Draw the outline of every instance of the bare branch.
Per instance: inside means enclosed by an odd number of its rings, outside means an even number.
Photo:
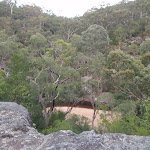
[[[34,79],[35,83],[39,77],[44,70],[43,67],[42,69],[38,74],[36,78]]]
[[[53,71],[48,67],[48,68],[44,70],[51,72],[57,76],[59,77],[59,75]],[[37,54],[46,62],[45,58],[43,57],[41,53],[37,51]]]
[[[139,99],[130,89],[127,89],[132,96],[136,98],[140,101],[140,97]]]
[[[59,75],[53,71],[48,67],[49,68],[44,69],[50,73],[52,73],[59,77]]]
[[[60,74],[59,76],[55,82],[54,83],[55,85],[58,81],[59,83],[60,78]]]
[[[64,114],[66,115],[72,111],[73,107],[77,105],[79,102],[84,101],[82,100],[78,100],[80,101],[75,101],[70,108],[68,106],[67,112]]]
[[[115,86],[114,87],[116,88],[121,91],[121,92],[127,96],[129,96],[130,93],[130,96],[134,97],[138,100],[140,101],[141,99],[137,96],[128,88],[127,87],[128,93],[125,92],[123,88],[119,87],[119,88]]]
[[[59,84],[60,84],[70,79],[71,78],[67,78],[65,79],[60,81]]]
[[[57,99],[59,95],[59,90],[55,98],[53,99],[56,100]]]

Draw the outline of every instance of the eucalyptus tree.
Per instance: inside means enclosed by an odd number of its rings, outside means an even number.
[[[75,47],[78,52],[81,51],[79,52],[83,51],[81,49],[82,37],[80,35],[74,34],[73,35],[71,38],[71,41],[70,41],[73,47]]]
[[[7,38],[7,35],[6,34],[2,34],[3,38],[1,38],[2,42],[0,42],[0,64],[4,62],[5,61],[7,61],[12,54],[18,49],[19,43],[16,43],[15,40],[16,37],[15,36]]]
[[[17,0],[5,0],[9,6],[10,8],[10,12],[11,16],[13,13],[13,9],[16,4],[17,4]]]
[[[150,39],[148,38],[149,39],[144,39],[146,40],[142,42],[139,48],[139,54],[142,56],[140,58],[143,64],[146,66],[150,65]]]
[[[99,52],[93,59],[92,57],[90,62],[89,60],[89,67],[88,65],[89,69],[89,72],[92,76],[94,80],[93,81],[95,80],[95,84],[98,84],[96,85],[94,86],[98,88],[93,91],[94,92],[95,90],[95,93],[101,95],[103,93],[103,89],[104,79],[103,80],[104,69],[106,61],[105,59],[106,59],[103,54]]]
[[[104,91],[103,83],[104,84],[103,72],[105,65],[105,58],[103,54],[99,52],[99,53],[96,54],[96,56],[92,57],[88,63],[88,71],[89,73],[92,77],[87,83],[90,88],[91,88],[91,92],[89,97],[90,97],[90,101],[93,108],[92,126],[92,129],[94,129],[94,123],[96,116],[96,112],[99,108],[98,99],[97,100],[96,95],[101,96],[102,96],[102,95]]]
[[[0,4],[0,17],[6,17],[10,16],[9,9],[9,7],[6,1],[1,1]]]
[[[61,90],[60,85],[70,81],[71,79],[71,82],[74,77],[78,76],[77,72],[72,68],[70,68],[70,59],[74,51],[70,44],[66,43],[62,40],[61,40],[54,42],[52,48],[48,49],[47,48],[45,52],[45,47],[46,41],[45,37],[39,33],[36,34],[31,36],[30,41],[32,45],[33,51],[33,55],[32,59],[31,72],[32,75],[27,77],[28,80],[36,90],[37,95],[39,104],[40,104],[43,110],[43,115],[45,122],[46,126],[48,126],[49,122],[49,121],[54,110],[55,105],[55,101],[58,99]],[[46,108],[49,107],[49,109]]]
[[[81,19],[79,18],[62,18],[60,29],[61,29],[60,32],[63,37],[63,38],[66,42],[70,42],[70,40],[73,35],[74,34],[81,30],[83,28],[82,26]]]
[[[144,39],[146,40],[144,41],[140,44],[139,50],[139,54],[142,55],[146,53],[149,53],[150,51],[150,38],[146,38],[148,39]]]
[[[107,59],[107,67],[103,70],[105,70],[105,79],[109,79],[108,82],[111,83],[113,91],[119,92],[126,96],[127,98],[137,100],[141,102],[146,99],[149,95],[147,90],[148,89],[143,87],[149,87],[150,78],[149,77],[149,72],[148,70],[146,77],[145,74],[145,70],[144,66],[141,62],[140,60],[136,60],[134,57],[130,56],[119,50],[115,50],[117,51],[111,51],[108,56]]]
[[[69,67],[65,67],[61,64],[60,64],[55,60],[51,57],[49,57],[45,55],[40,54],[40,57],[38,57],[35,59],[34,60],[32,70],[32,76],[28,76],[27,78],[30,82],[31,83],[33,88],[35,88],[38,96],[38,101],[41,106],[43,110],[43,115],[45,122],[46,126],[48,126],[49,122],[50,119],[55,107],[55,103],[59,96],[61,91],[60,85],[71,81],[78,76],[77,72],[73,69]]]
[[[106,49],[109,45],[110,40],[109,37],[108,33],[106,29],[104,29],[104,27],[97,25],[91,25],[86,31],[82,32],[82,46],[83,50],[85,53],[96,54],[98,52],[106,53]]]
[[[46,51],[45,50],[47,42],[47,40],[41,33],[37,33],[33,35],[30,37],[30,42],[32,46],[33,50],[34,52],[35,50],[34,54],[39,54],[37,55],[44,54],[45,54]]]
[[[13,52],[9,58],[9,62],[7,64],[9,76],[6,79],[7,90],[5,94],[6,96],[7,101],[11,101],[16,102],[20,104],[24,103],[30,96],[29,86],[26,80],[26,76],[30,75],[29,74],[29,60],[24,58],[20,53],[16,52]]]
[[[52,47],[48,49],[47,50],[47,54],[48,54],[58,61],[60,64],[61,62],[63,66],[71,66],[73,61],[73,57],[74,58],[76,54],[76,49],[71,45],[73,44],[68,43],[63,40],[58,40],[56,41],[51,43]]]
[[[124,28],[122,27],[118,27],[114,32],[114,36],[115,36],[117,41],[119,44],[119,48],[120,50],[121,42],[123,42],[126,38],[126,33]]]

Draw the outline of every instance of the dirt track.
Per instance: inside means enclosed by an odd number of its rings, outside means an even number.
[[[70,114],[77,114],[78,115],[87,117],[90,121],[92,121],[93,113],[93,109],[86,108],[82,108],[74,107],[71,112]],[[98,122],[100,122],[100,118],[99,115],[105,113],[101,110],[100,109],[97,113],[95,121],[95,126],[98,126]],[[106,114],[108,114],[107,118],[110,120],[112,120],[112,119],[114,115],[112,115],[111,111],[106,111]],[[68,107],[55,107],[56,109],[62,111],[67,112]]]

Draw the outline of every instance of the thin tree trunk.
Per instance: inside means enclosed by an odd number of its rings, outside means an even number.
[[[100,85],[100,81],[98,79],[98,95],[100,93],[99,90]]]
[[[49,125],[50,116],[48,115],[47,111],[43,110],[43,115],[46,127]]]
[[[92,123],[92,131],[94,128],[94,123],[96,116],[96,107],[92,110],[94,110],[93,114]]]
[[[143,13],[141,9],[140,15],[140,19],[144,18],[143,17]]]
[[[40,93],[39,96],[39,103],[41,104],[43,111],[43,115],[46,127],[49,125],[49,121],[52,113],[51,111],[51,107],[50,110],[47,112],[46,104],[45,106],[44,99],[42,97],[43,93]]]

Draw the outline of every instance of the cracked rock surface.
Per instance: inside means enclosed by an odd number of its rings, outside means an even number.
[[[44,136],[43,134],[37,132],[32,126],[32,122],[28,113],[27,109],[22,106],[15,103],[9,102],[0,102],[0,150],[150,150],[150,137],[138,136],[131,136],[123,134],[114,134],[110,133],[104,134],[103,135],[97,134],[93,131],[87,131],[82,133],[78,135],[74,133],[71,131],[61,131]]]

